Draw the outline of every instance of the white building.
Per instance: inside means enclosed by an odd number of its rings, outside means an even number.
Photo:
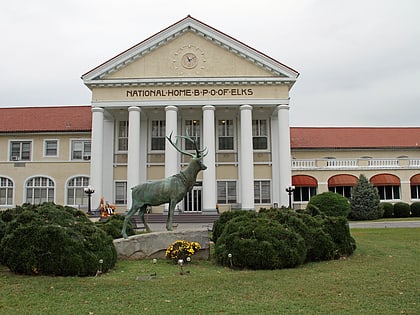
[[[271,194],[270,202],[285,206],[289,199],[284,187],[291,185],[289,115],[289,92],[298,76],[296,71],[207,25],[189,16],[118,55],[83,75],[82,79],[92,92],[92,136],[91,183],[97,190],[94,202],[99,202],[100,195],[112,195],[115,181],[121,181],[121,189],[125,190],[139,183],[161,178],[177,173],[186,162],[164,139],[170,134],[183,135],[189,130],[190,135],[199,137],[199,142],[209,151],[204,161],[208,168],[197,181],[196,185],[180,209],[186,211],[200,210],[204,213],[215,213],[217,204],[227,204],[244,209],[255,209],[254,194],[257,188],[264,204],[264,194]],[[117,143],[116,155],[106,154]],[[128,193],[127,198],[129,205],[131,197]]]
[[[83,81],[92,92],[91,106],[73,106],[18,108],[0,108],[0,208],[4,209],[18,204],[50,201],[86,209],[87,197],[83,190],[89,184],[95,188],[92,205],[96,208],[101,197],[117,206],[118,212],[123,212],[131,206],[131,187],[144,182],[161,179],[176,173],[188,164],[188,158],[177,152],[164,137],[171,135],[185,135],[187,131],[209,152],[203,160],[208,169],[200,173],[193,189],[178,206],[179,211],[214,214],[218,205],[221,212],[236,208],[257,210],[262,207],[290,205],[286,187],[296,186],[291,201],[295,208],[303,207],[314,194],[330,190],[348,196],[359,175],[363,174],[378,188],[382,201],[404,201],[409,203],[420,200],[420,128],[318,128],[289,126],[289,108],[294,106],[288,95],[298,76],[296,71],[237,40],[189,16],[100,65],[82,76]],[[164,213],[164,206],[152,208],[153,213]],[[181,150],[191,150],[187,143],[182,142]]]

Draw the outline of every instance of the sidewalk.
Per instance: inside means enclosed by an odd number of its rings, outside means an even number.
[[[374,222],[370,221],[362,222],[349,222],[350,229],[351,228],[420,228],[420,220],[416,221],[394,221]]]

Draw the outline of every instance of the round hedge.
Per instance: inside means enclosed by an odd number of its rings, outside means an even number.
[[[228,222],[234,218],[242,216],[252,217],[256,217],[257,215],[258,214],[254,211],[244,210],[235,210],[231,211],[223,212],[218,219],[214,222],[212,232],[212,239],[215,244],[223,231],[227,222]]]
[[[410,216],[410,206],[408,203],[402,202],[398,202],[394,204],[394,217],[399,218],[405,218]]]
[[[411,215],[411,216],[416,217],[420,217],[420,202],[414,202],[410,205]]]
[[[219,264],[231,267],[255,269],[278,269],[288,267],[294,267],[304,262],[328,260],[351,255],[356,247],[355,240],[351,237],[347,219],[343,217],[331,217],[320,214],[313,216],[307,213],[299,213],[291,210],[279,209],[263,209],[258,213],[252,212],[233,215],[227,215],[223,217],[223,230],[218,237],[215,246],[215,255]],[[228,254],[232,254],[232,258],[228,258]]]
[[[0,243],[0,259],[2,263],[15,273],[31,275],[38,274],[64,276],[82,276],[95,275],[100,267],[102,272],[106,272],[116,264],[117,256],[111,237],[102,230],[96,227],[83,212],[70,207],[65,207],[49,203],[45,203],[41,205],[26,205],[9,210],[6,214],[2,215],[2,219],[6,224],[5,232]],[[102,266],[99,267],[99,260],[102,260]]]
[[[229,221],[226,225],[224,231],[218,240],[215,252],[218,262],[222,265],[229,266],[231,262],[228,254],[232,255],[232,264],[236,267],[254,269],[279,269],[289,267],[294,267],[301,264],[305,261],[306,253],[306,248],[304,239],[298,234],[291,230],[287,229],[278,222],[264,218],[252,218],[245,216],[240,216]]]
[[[350,205],[347,199],[341,195],[333,192],[325,192],[320,194],[313,196],[310,200],[308,204],[309,208],[315,206],[322,213],[328,216],[340,216],[347,217],[350,211]]]
[[[386,218],[393,218],[394,208],[392,203],[382,202],[379,204],[381,205],[379,206],[383,208],[383,217]]]

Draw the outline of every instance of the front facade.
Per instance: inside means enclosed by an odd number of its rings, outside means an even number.
[[[88,184],[95,188],[92,198],[93,209],[98,206],[101,197],[117,206],[117,212],[124,212],[131,204],[130,188],[140,183],[161,179],[177,173],[188,164],[188,157],[179,153],[166,141],[166,136],[193,136],[207,153],[203,160],[208,169],[200,173],[192,190],[177,206],[178,211],[208,214],[239,208],[252,210],[267,207],[293,204],[295,208],[303,207],[312,195],[329,190],[348,196],[358,176],[364,173],[378,188],[382,201],[419,201],[420,173],[420,154],[416,143],[420,143],[420,128],[289,128],[289,93],[298,76],[296,71],[189,16],[86,73],[81,78],[92,93],[92,106],[15,109],[0,109],[0,207],[5,208],[26,202],[35,203],[50,201],[86,209],[87,197],[83,190]],[[188,142],[179,141],[180,150],[195,152]],[[165,205],[151,209],[155,213],[165,212]],[[289,195],[287,187],[295,189]]]
[[[139,183],[163,178],[178,173],[187,162],[166,140],[165,136],[189,135],[197,137],[200,144],[208,153],[203,160],[208,169],[200,175],[190,195],[179,207],[181,211],[200,211],[204,213],[216,213],[216,207],[239,207],[245,209],[255,209],[254,194],[257,185],[261,194],[271,193],[270,201],[286,205],[288,197],[283,187],[291,184],[289,119],[289,92],[298,75],[296,71],[282,64],[189,16],[81,76],[85,83],[92,90],[92,142],[91,183],[98,190],[94,202],[102,195],[111,195],[114,181],[126,182],[127,203],[132,204],[129,189]],[[116,142],[118,146],[114,156],[105,154]],[[188,144],[182,143],[182,150],[189,150]],[[268,199],[261,197],[261,203]]]

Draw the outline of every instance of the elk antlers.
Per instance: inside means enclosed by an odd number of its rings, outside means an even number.
[[[175,144],[172,140],[172,136],[173,132],[172,131],[168,138],[168,136],[166,136],[167,139],[170,143],[176,150],[182,154],[189,156],[193,158],[201,158],[207,155],[207,148],[200,149],[198,148],[197,137],[192,138],[188,133],[188,129],[187,128],[186,135],[187,136],[175,136],[176,140],[175,139]],[[178,140],[180,139],[184,139],[191,142],[196,152],[196,154],[195,155],[187,151],[181,150],[179,146],[178,145]]]

